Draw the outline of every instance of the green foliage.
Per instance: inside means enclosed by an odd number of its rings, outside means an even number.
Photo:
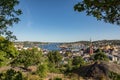
[[[73,67],[72,63],[72,59],[69,59],[68,62],[69,63],[65,65],[66,69],[66,73],[67,72],[71,71]]]
[[[9,54],[6,55],[7,58],[11,58],[10,57],[12,58],[16,56],[17,52],[16,48],[14,46],[13,42],[8,41],[8,40],[1,36],[0,37],[0,50]]]
[[[41,64],[43,61],[44,60],[42,56],[42,52],[37,50],[38,49],[34,48],[31,50],[23,50],[19,52],[19,54],[11,64],[12,64],[12,66],[24,65],[25,69],[26,68],[29,66]]]
[[[76,56],[78,57],[74,57],[72,63],[76,68],[78,68],[82,66],[82,64],[83,66],[85,62],[84,61],[81,56]]]
[[[10,60],[17,56],[18,53],[15,47],[14,48],[14,44],[6,39],[4,37],[0,36],[0,66],[4,65],[2,64],[7,64],[5,63],[9,61],[7,60]]]
[[[55,64],[56,66],[60,66],[59,65],[62,59],[62,55],[57,51],[51,51],[53,52],[49,52],[47,56],[48,56],[48,61],[51,63]]]
[[[38,67],[37,72],[39,76],[43,78],[44,77],[46,76],[48,71],[48,67],[47,64],[43,63],[42,65],[41,63]]]
[[[94,59],[95,61],[98,60],[108,61],[110,59],[104,54],[106,53],[100,52],[98,53],[97,53],[94,55]]]
[[[0,75],[0,80],[24,80],[21,72],[17,71],[19,72],[17,72],[11,69],[9,70],[6,71],[8,72],[2,73]]]
[[[6,37],[6,39],[10,40],[11,38],[15,38],[13,39],[17,38],[13,35],[12,36],[12,32],[8,30],[8,27],[13,26],[14,23],[18,23],[20,21],[18,17],[16,17],[22,14],[22,11],[19,9],[15,9],[16,5],[20,4],[19,3],[19,1],[17,0],[0,0],[0,36],[3,35],[7,36]]]
[[[62,78],[57,77],[55,78],[53,79],[55,80],[62,80]]]
[[[115,80],[120,80],[120,75],[116,73],[112,72],[109,72],[108,75],[110,79]]]
[[[97,20],[104,20],[104,22],[115,24],[120,25],[120,1],[118,0],[82,0],[82,1],[75,5],[74,8],[75,11],[81,12],[85,11],[87,15],[91,16],[91,14],[94,18],[95,16]]]
[[[49,71],[54,73],[58,73],[60,71],[54,66],[56,65],[50,62],[48,62],[48,67]]]

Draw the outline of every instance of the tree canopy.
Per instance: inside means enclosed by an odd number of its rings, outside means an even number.
[[[76,66],[78,68],[82,66],[82,64],[83,66],[85,62],[84,61],[82,57],[81,56],[77,56],[73,58],[72,65]]]
[[[83,0],[79,2],[80,3],[75,4],[74,9],[76,11],[81,12],[85,11],[88,16],[92,16],[96,17],[97,20],[102,20],[107,23],[115,24],[120,25],[120,0]]]
[[[19,3],[19,0],[0,0],[0,36],[2,36],[2,35],[6,36],[7,39],[11,39],[15,38],[13,39],[17,38],[13,35],[12,36],[12,32],[8,30],[8,27],[12,27],[14,23],[17,23],[21,20],[17,17],[22,14],[22,11],[19,9],[15,9],[16,5],[20,4]]]
[[[18,72],[12,69],[8,70],[6,72],[0,73],[0,80],[25,80],[23,77],[22,73],[18,71]]]
[[[52,51],[50,52],[49,52],[47,56],[49,61],[51,62],[49,63],[52,63],[56,65],[57,66],[58,66],[62,59],[62,55],[57,51]]]
[[[34,48],[30,50],[23,50],[19,51],[19,54],[11,63],[12,66],[18,66],[22,65],[26,68],[30,67],[29,66],[41,64],[43,61],[44,63],[44,60],[42,56],[42,52],[37,50],[37,48]]]
[[[12,59],[18,54],[16,48],[15,48],[13,43],[5,39],[5,38],[0,36],[0,66],[1,66],[7,62],[7,64],[9,60]]]
[[[105,54],[104,52],[99,52],[95,54],[94,57],[95,62],[97,60],[99,60],[102,61],[100,60],[105,61],[109,61],[109,59]]]

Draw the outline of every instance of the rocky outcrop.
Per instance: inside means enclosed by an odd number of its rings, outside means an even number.
[[[80,77],[81,76],[87,79],[88,80],[90,79],[88,78],[92,78],[94,80],[103,80],[101,79],[109,80],[113,80],[109,78],[111,77],[110,76],[111,72],[115,74],[116,74],[120,75],[120,65],[118,65],[114,63],[102,61],[100,62],[96,62],[92,64],[85,66],[81,67],[73,72],[77,73]]]

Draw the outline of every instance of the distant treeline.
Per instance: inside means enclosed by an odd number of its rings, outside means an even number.
[[[99,40],[95,41],[91,41],[93,42],[89,41],[80,41],[68,43],[65,44],[90,44],[90,43],[98,45],[98,44],[102,44],[106,45],[110,44],[115,45],[120,45],[120,40]]]
[[[97,40],[99,41],[94,41],[93,44],[101,44],[108,45],[106,44],[116,45],[120,45],[120,40]]]
[[[99,44],[103,45],[101,44],[106,45],[110,44],[113,45],[120,45],[120,40],[99,40],[97,41],[91,41],[93,42],[89,41],[79,41],[73,42],[69,42],[59,43],[62,45],[63,44],[67,44],[65,45],[72,44],[70,45],[75,44],[81,44],[90,45],[88,44],[92,43],[95,45],[99,45],[97,44],[101,45]],[[27,41],[20,41],[18,42],[14,42],[14,44],[20,44],[27,45],[31,45],[44,44],[48,44],[50,42],[39,42],[35,41],[37,42]]]
[[[30,46],[36,46],[40,44],[48,44],[48,42],[38,42],[26,41],[20,41],[18,42],[14,42],[15,45],[19,45]]]

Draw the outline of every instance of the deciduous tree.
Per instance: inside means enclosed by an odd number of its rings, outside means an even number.
[[[12,36],[12,32],[8,30],[8,27],[12,27],[14,23],[17,23],[21,20],[17,17],[22,14],[22,11],[19,9],[14,8],[17,7],[15,6],[19,4],[19,0],[0,0],[0,36],[3,36],[1,35],[7,36],[5,37],[9,40],[15,38],[13,39],[17,38],[13,35]]]
[[[120,25],[120,0],[81,0],[83,1],[79,0],[81,1],[75,5],[74,8],[75,11],[81,12],[85,11],[88,16],[93,16],[98,20],[103,20],[105,22],[115,24]]]

